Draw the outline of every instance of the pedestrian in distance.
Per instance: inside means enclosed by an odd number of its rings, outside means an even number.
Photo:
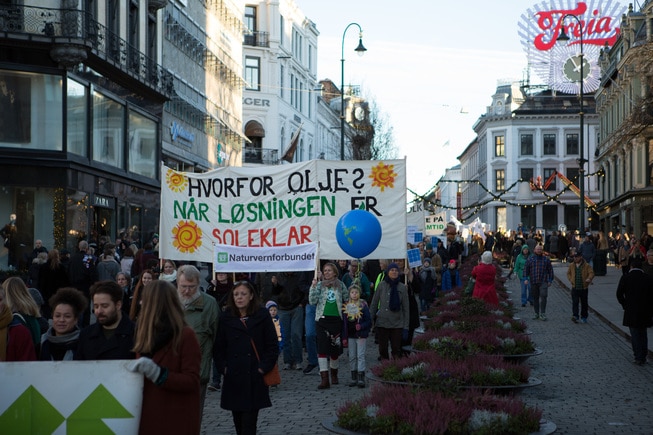
[[[142,310],[137,322],[133,350],[138,358],[128,363],[127,367],[130,371],[141,373],[145,376],[143,390],[142,409],[139,430],[139,434],[156,434],[171,433],[184,435],[197,435],[200,431],[200,385],[199,378],[201,359],[200,346],[193,330],[185,321],[182,306],[175,287],[172,283],[156,279],[144,287],[142,298]]]
[[[263,375],[271,371],[277,362],[279,350],[277,333],[269,312],[261,305],[259,297],[252,284],[246,281],[236,282],[228,298],[226,311],[220,316],[217,339],[214,349],[218,369],[224,374],[220,406],[224,409],[231,410],[236,434],[241,435],[254,435],[257,431],[258,410],[272,406],[269,395],[269,388],[264,381]]]
[[[317,388],[322,389],[330,388],[331,384],[335,385],[339,383],[338,374],[339,363],[338,358],[343,353],[341,340],[343,332],[343,318],[342,309],[343,303],[348,302],[349,292],[346,286],[337,278],[338,268],[334,263],[326,263],[322,270],[322,280],[313,279],[309,293],[309,304],[316,306],[315,316],[318,360],[321,382]]]
[[[643,262],[639,257],[632,260],[630,271],[621,277],[618,286],[616,296],[624,310],[623,319],[623,325],[628,327],[631,337],[631,341],[634,357],[634,363],[638,365],[645,365],[648,352],[648,345],[647,328],[653,326],[653,284],[653,278],[642,270],[642,266]]]
[[[514,271],[519,279],[520,280],[521,298],[521,306],[526,308],[526,304],[530,302],[532,304],[533,299],[530,293],[530,286],[528,283],[528,277],[524,275],[524,269],[527,261],[531,254],[528,245],[524,245],[521,247],[521,251],[515,260]]]
[[[580,304],[580,319],[581,323],[587,323],[588,315],[588,289],[594,278],[594,270],[584,259],[582,253],[578,252],[573,257],[574,261],[569,266],[567,272],[567,276],[572,288],[571,292],[572,300],[572,316],[571,320],[576,324],[579,320],[579,302]]]
[[[484,251],[481,256],[481,260],[479,264],[473,268],[471,273],[475,281],[472,297],[481,299],[492,305],[498,306],[499,302],[495,286],[496,268],[492,263],[493,259],[492,252],[488,251]]]
[[[547,321],[546,310],[548,291],[548,286],[552,283],[554,275],[552,265],[550,259],[543,254],[543,245],[537,244],[534,249],[534,254],[527,260],[524,270],[524,276],[528,277],[525,281],[526,284],[530,284],[531,291],[531,295],[533,299],[533,306],[535,314],[533,320],[540,320]]]

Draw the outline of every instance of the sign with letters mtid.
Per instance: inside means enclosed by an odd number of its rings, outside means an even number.
[[[159,253],[162,259],[214,262],[214,244],[283,250],[285,247],[319,242],[318,254],[321,259],[349,258],[336,241],[337,222],[348,212],[362,206],[378,220],[382,231],[380,242],[367,259],[400,258],[404,255],[406,243],[406,160],[364,161],[337,161],[313,160],[286,165],[249,167],[226,167],[203,173],[183,173],[162,165],[161,209]]]

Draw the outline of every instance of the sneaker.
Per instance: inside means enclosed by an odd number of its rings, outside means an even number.
[[[284,366],[283,370],[291,370],[293,365],[289,363],[286,363]]]
[[[581,321],[581,323],[585,324],[589,323],[588,322],[587,318],[582,318]]]
[[[535,314],[533,318],[533,320],[538,320],[540,319],[540,315],[539,314]]]
[[[303,369],[301,365],[302,364],[296,364],[298,365],[294,366],[294,369],[297,370],[303,370]]]
[[[574,316],[571,318],[572,322],[577,323],[578,323],[578,318]]]
[[[547,318],[545,314],[544,313],[540,315],[540,320],[545,321],[547,320]]]
[[[207,389],[210,391],[219,391],[221,387],[220,388],[220,384],[216,383],[212,383],[208,385]]]
[[[310,363],[306,366],[307,367],[303,369],[303,373],[305,374],[309,374],[311,372],[316,368],[317,368],[317,365],[311,364]]]

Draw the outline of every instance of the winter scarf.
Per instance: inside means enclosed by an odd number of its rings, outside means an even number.
[[[398,290],[398,284],[400,281],[399,277],[395,279],[391,279],[388,275],[383,279],[390,285],[389,308],[391,312],[397,312],[401,310],[401,302]]]

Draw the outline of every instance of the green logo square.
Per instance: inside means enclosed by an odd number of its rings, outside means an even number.
[[[228,253],[226,252],[219,252],[217,256],[217,259],[218,263],[228,263]]]

